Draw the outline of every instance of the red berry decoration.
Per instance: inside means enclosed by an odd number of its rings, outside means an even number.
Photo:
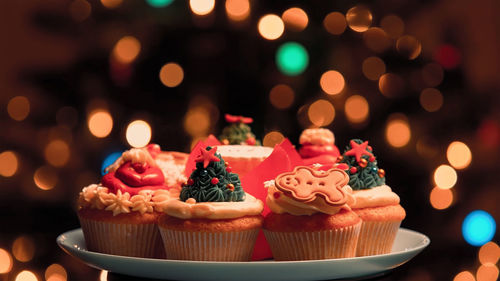
[[[225,161],[224,163],[227,168],[229,166],[229,162]]]
[[[211,183],[214,185],[218,183],[219,183],[219,179],[217,178],[212,178]]]
[[[376,158],[374,156],[370,156],[369,159],[370,162],[374,162]]]
[[[193,185],[194,184],[194,180],[191,178],[189,178],[187,182],[187,185]]]
[[[273,195],[274,198],[277,199],[282,195],[278,192],[274,192]]]
[[[232,191],[234,191],[235,188],[233,184],[228,184],[227,186],[227,190],[228,189]]]
[[[362,158],[361,160],[360,158],[359,165],[360,167],[365,168],[367,166],[368,162],[366,159]]]
[[[249,137],[248,139],[247,137],[246,143],[249,145],[255,145],[256,141],[255,138],[251,137]]]
[[[336,162],[340,162],[345,158],[341,155],[339,155],[336,160]]]
[[[232,172],[232,168],[230,167],[226,167],[226,171],[229,173],[231,173]]]
[[[379,169],[378,172],[379,177],[384,178],[385,176],[385,170],[383,169]]]
[[[222,142],[222,144],[227,145],[229,145],[229,140],[227,139],[223,139]]]
[[[357,168],[355,167],[351,167],[350,169],[350,173],[353,174],[355,174],[357,172]]]

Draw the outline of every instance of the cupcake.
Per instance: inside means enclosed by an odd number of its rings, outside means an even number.
[[[338,168],[345,169],[349,177],[349,185],[354,190],[353,195],[356,201],[350,205],[354,212],[359,215],[363,222],[362,225],[357,248],[357,256],[363,256],[390,253],[399,227],[406,214],[404,209],[400,204],[400,199],[398,195],[393,192],[389,186],[385,184],[385,171],[379,168],[376,158],[373,153],[372,147],[368,145],[368,141],[362,141],[358,139],[353,139],[347,147],[341,158]]]
[[[241,116],[237,116],[226,114],[225,117],[226,122],[230,123],[230,125],[224,128],[222,133],[219,138],[223,145],[260,145],[260,141],[256,140],[256,138],[248,124],[252,124],[253,120],[252,118]]]
[[[299,153],[304,161],[304,165],[309,165],[318,163],[324,165],[333,165],[340,154],[339,150],[335,145],[335,140],[333,132],[325,128],[314,128],[310,129],[307,129],[303,131],[299,139],[300,146]]]
[[[87,186],[80,193],[78,203],[78,215],[88,250],[108,254],[149,258],[164,256],[162,242],[156,225],[161,209],[155,205],[170,199],[169,187],[165,183],[165,177],[147,148],[135,148],[123,153],[121,157],[107,169],[107,174],[103,176],[101,183]]]
[[[273,180],[265,183],[268,189],[268,196],[265,200],[271,211],[265,218],[264,225],[264,232],[273,254],[274,259],[279,261],[328,259],[354,257],[356,253],[356,247],[362,220],[348,207],[353,201],[351,188],[347,184],[349,178],[344,171],[334,168],[324,171],[317,170],[307,166],[297,166],[292,172],[282,173]]]
[[[238,175],[231,172],[231,169],[217,152],[217,148],[208,147],[201,150],[199,155],[196,159],[196,168],[192,173],[181,191],[179,199],[172,199],[162,204],[164,213],[159,219],[158,224],[164,244],[167,259],[186,260],[221,261],[246,261],[250,260],[255,241],[263,221],[261,214],[263,207],[263,203],[243,191]]]

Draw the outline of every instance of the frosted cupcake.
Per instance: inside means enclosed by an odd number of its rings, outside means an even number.
[[[164,213],[159,219],[158,224],[165,247],[167,259],[188,260],[223,261],[249,261],[251,256],[258,232],[261,228],[263,219],[261,215],[263,208],[263,203],[243,191],[238,175],[232,172],[220,155],[216,153],[217,148],[208,147],[201,150],[199,155],[196,159],[196,168],[190,176],[186,184],[182,189],[179,199],[172,199],[162,204]]]
[[[299,153],[304,161],[304,164],[309,165],[318,163],[324,165],[331,165],[335,163],[337,158],[340,154],[339,150],[335,145],[335,138],[333,132],[325,128],[314,128],[310,129],[307,129],[303,131],[299,139],[300,146]]]
[[[400,204],[400,199],[398,195],[393,192],[390,187],[385,184],[385,171],[379,168],[376,158],[373,153],[372,147],[368,145],[368,141],[364,142],[358,139],[353,139],[347,147],[341,158],[338,168],[345,169],[349,176],[349,184],[354,191],[353,195],[356,201],[350,205],[354,212],[359,215],[363,222],[357,248],[357,256],[363,256],[390,253],[399,227],[406,214],[404,209]]]
[[[156,224],[162,210],[157,204],[170,199],[170,194],[162,172],[146,147],[140,149],[132,149],[123,153],[121,157],[107,169],[108,173],[103,177],[101,183],[87,186],[80,193],[78,201],[78,215],[88,250],[108,254],[149,258],[156,257],[163,257],[164,253],[161,239]]]
[[[361,224],[360,218],[352,211],[348,205],[353,203],[352,190],[347,184],[349,178],[344,171],[333,168],[326,171],[321,171],[305,166],[298,166],[291,172],[280,174],[275,180],[267,182],[268,194],[266,202],[272,212],[265,217],[264,232],[273,254],[274,260],[309,260],[354,257]]]

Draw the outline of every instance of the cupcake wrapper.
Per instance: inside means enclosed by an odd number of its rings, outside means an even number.
[[[160,227],[160,231],[164,244],[167,259],[184,260],[211,261],[249,261],[251,256],[257,235],[260,230],[256,229],[236,232],[224,232],[220,233],[212,232],[195,232],[171,230]]]
[[[164,257],[163,245],[156,224],[121,224],[84,219],[80,217],[80,223],[83,231],[86,244],[88,250],[103,253],[115,255],[150,258],[160,258]]]
[[[328,230],[312,232],[276,232],[263,230],[266,238],[270,245],[275,260],[305,260],[326,259],[354,257],[356,252],[356,247],[361,226],[361,222],[356,225],[334,230]]]
[[[360,233],[356,254],[356,256],[364,256],[381,254],[390,253],[398,230],[401,223],[401,221],[391,222],[379,222],[363,221]]]

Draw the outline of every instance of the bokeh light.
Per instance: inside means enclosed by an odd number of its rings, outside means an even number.
[[[434,208],[438,210],[442,210],[448,208],[453,202],[453,193],[451,189],[443,189],[436,187],[434,187],[431,192],[430,195],[430,202],[433,208]]]
[[[497,281],[499,276],[499,271],[498,267],[494,264],[482,264],[478,269],[476,273],[476,280],[479,281]]]
[[[4,274],[10,272],[12,268],[13,264],[13,260],[9,252],[4,249],[0,248],[0,274]]]
[[[362,69],[364,76],[370,80],[375,81],[379,79],[386,71],[386,66],[383,60],[378,57],[368,57],[363,61],[362,65]]]
[[[152,136],[152,131],[150,125],[146,122],[142,120],[135,120],[130,123],[127,127],[126,132],[126,139],[130,146],[135,147],[143,147],[147,145],[150,141]]]
[[[141,45],[139,41],[135,37],[131,36],[125,36],[118,41],[115,46],[112,53],[114,58],[121,63],[128,64],[135,60],[139,54],[141,49]]]
[[[443,97],[442,93],[438,90],[434,88],[425,88],[421,93],[419,99],[421,105],[425,110],[429,112],[433,112],[437,111],[442,107],[444,98]]]
[[[433,176],[434,182],[436,186],[442,189],[449,189],[453,187],[456,183],[458,178],[455,169],[448,165],[440,165],[434,172]]]
[[[14,152],[12,151],[5,151],[1,153],[0,154],[0,175],[4,177],[12,177],[17,172],[19,164],[18,158]]]
[[[278,144],[285,139],[283,138],[285,138],[283,134],[277,131],[271,131],[264,136],[263,141],[263,146],[272,147],[273,147]]]
[[[70,158],[70,149],[68,145],[65,141],[58,139],[49,142],[45,148],[44,155],[48,163],[56,167],[61,167],[67,164]]]
[[[281,45],[278,49],[276,55],[276,63],[279,69],[283,74],[291,76],[299,75],[305,70],[308,65],[309,61],[309,57],[307,51],[301,44],[294,42],[288,42]]]
[[[107,279],[108,271],[104,270],[102,270],[99,276],[99,280],[102,281],[107,281]]]
[[[156,8],[160,8],[165,7],[169,5],[174,1],[172,0],[146,0],[149,5]]]
[[[496,264],[498,261],[500,257],[500,247],[494,242],[489,242],[483,245],[482,245],[479,251],[478,257],[481,264]]]
[[[385,96],[390,98],[392,97],[396,97],[402,94],[403,91],[405,86],[404,80],[398,75],[393,73],[386,73],[379,77],[379,89],[381,93]]]
[[[249,0],[226,0],[225,6],[227,14],[230,20],[239,21],[245,20],[249,16],[250,12],[250,5]]]
[[[107,8],[111,9],[116,8],[122,4],[123,0],[101,0],[101,4]]]
[[[346,16],[346,20],[349,27],[353,30],[357,32],[363,32],[367,30],[370,26],[372,22],[372,15],[370,11],[366,7],[360,6],[355,6],[347,11]]]
[[[363,33],[363,39],[366,46],[373,51],[377,53],[381,53],[388,49],[391,45],[391,40],[383,29],[376,27],[372,27]]]
[[[284,30],[284,25],[283,21],[279,16],[272,14],[268,14],[261,17],[261,18],[258,23],[258,30],[261,36],[266,39],[270,40],[274,40],[278,38],[283,34]]]
[[[91,134],[98,138],[103,138],[107,136],[111,133],[113,126],[113,119],[110,113],[106,110],[101,109],[99,110],[95,110],[90,113],[88,119],[87,125]]]
[[[9,100],[8,104],[7,105],[7,111],[10,117],[15,120],[17,121],[21,121],[25,119],[28,115],[30,111],[30,103],[28,99],[26,97],[22,96],[16,96]]]
[[[434,55],[434,59],[444,68],[449,70],[452,69],[456,68],[461,62],[461,54],[459,50],[454,46],[445,44],[446,45],[439,46],[436,51]]]
[[[404,24],[403,20],[399,17],[395,15],[388,15],[383,18],[382,19],[380,23],[381,28],[387,33],[390,38],[396,39],[400,37],[403,34],[404,30]]]
[[[346,18],[345,17],[342,13],[338,12],[331,12],[324,18],[323,23],[324,28],[330,33],[334,35],[338,35],[342,34],[345,30],[347,26]]]
[[[91,11],[92,9],[91,5],[88,1],[84,0],[75,0],[70,4],[69,9],[70,14],[75,21],[80,22],[84,21],[85,20],[91,15]]]
[[[272,105],[277,108],[280,109],[285,109],[290,107],[293,103],[295,98],[295,94],[292,88],[287,85],[283,84],[281,84],[274,86],[271,90],[269,95],[269,99]]]
[[[101,174],[103,175],[107,174],[106,173],[105,169],[116,161],[122,154],[122,152],[114,152],[110,154],[103,160],[101,167]]]
[[[345,86],[345,81],[343,75],[339,72],[334,70],[330,70],[324,73],[323,73],[320,79],[320,85],[323,91],[328,94],[331,95],[336,95],[340,93],[341,93]]]
[[[474,276],[471,272],[467,271],[463,271],[459,273],[454,277],[453,281],[475,281],[475,277]]]
[[[282,15],[282,18],[287,28],[293,31],[300,31],[304,30],[307,26],[309,21],[307,13],[302,9],[297,7],[293,7],[284,11]]]
[[[175,87],[179,85],[183,80],[184,76],[184,72],[182,68],[179,64],[173,62],[165,64],[160,70],[159,74],[160,80],[165,86],[170,87]]]
[[[15,281],[38,281],[38,279],[36,275],[32,272],[31,271],[23,270],[16,276]]]
[[[189,3],[191,11],[195,14],[201,16],[207,15],[212,12],[215,6],[215,0],[190,0]]]
[[[352,123],[361,123],[365,121],[368,117],[369,113],[369,105],[367,101],[363,96],[357,95],[353,95],[346,99],[345,106],[345,113],[348,120]]]
[[[429,136],[424,136],[420,137],[417,141],[416,146],[417,153],[421,156],[425,158],[430,158],[428,159],[435,157],[438,153],[439,152],[438,148],[438,144],[436,140]]]
[[[57,264],[52,264],[46,269],[45,273],[45,277],[46,281],[66,281],[67,279],[67,273],[65,269],[61,265]]]
[[[57,173],[54,168],[53,168],[49,166],[42,166],[35,171],[33,179],[37,187],[43,190],[49,190],[53,189],[56,185],[58,181],[58,177]]]
[[[386,139],[391,146],[398,148],[403,147],[409,143],[411,136],[411,131],[406,116],[396,113],[390,116],[387,123],[386,127],[385,132]]]
[[[423,67],[421,73],[424,84],[428,87],[435,87],[439,85],[443,80],[444,76],[444,71],[442,67],[439,64],[435,63],[429,63]]]
[[[457,141],[455,141],[449,144],[447,151],[447,158],[450,164],[456,169],[463,169],[467,167],[468,167],[471,162],[472,158],[471,150],[469,148],[465,143]]]
[[[328,101],[323,99],[319,99],[311,104],[308,109],[308,115],[310,122],[316,126],[320,127],[329,125],[334,120],[335,114],[335,109],[333,105]]]
[[[474,246],[481,246],[490,241],[494,236],[496,229],[496,223],[493,217],[487,212],[483,210],[475,210],[468,214],[464,220],[462,226],[462,233],[464,238],[466,242]]]
[[[195,137],[205,136],[210,128],[210,113],[205,107],[199,106],[189,109],[185,116],[184,121],[184,128],[187,133],[192,136]]]
[[[12,253],[13,255],[18,261],[23,262],[27,262],[33,259],[35,251],[35,244],[32,238],[28,236],[24,235],[15,239],[12,245]]]
[[[421,43],[414,37],[409,35],[405,35],[400,37],[399,37],[396,43],[396,49],[400,55],[410,60],[412,60],[416,58],[420,55],[422,48]]]

